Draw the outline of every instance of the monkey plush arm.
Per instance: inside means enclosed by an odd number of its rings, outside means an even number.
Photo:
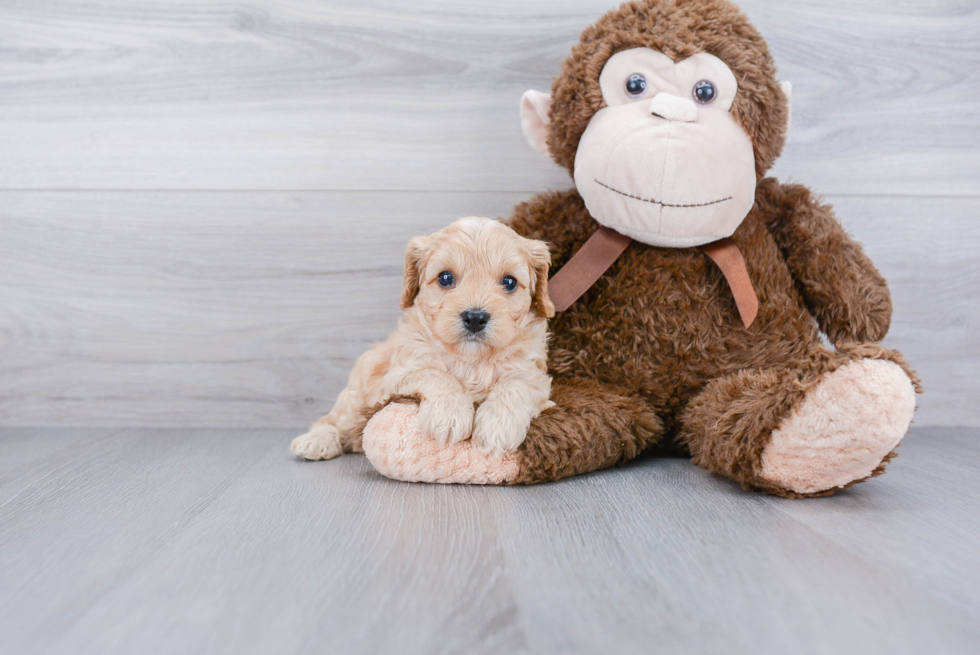
[[[509,218],[504,221],[521,236],[548,242],[552,257],[551,268],[552,274],[565,263],[584,243],[598,227],[598,223],[590,216],[581,197],[574,188],[564,191],[549,191],[537,194],[529,200],[517,205]]]
[[[800,185],[782,185],[772,179],[765,179],[758,185],[757,204],[766,213],[768,226],[785,259],[808,308],[833,343],[880,341],[887,333],[891,319],[892,305],[886,282],[856,241],[851,239],[834,216],[830,206],[819,203],[808,189]]]

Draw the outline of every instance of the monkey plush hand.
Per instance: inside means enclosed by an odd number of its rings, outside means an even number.
[[[372,419],[364,433],[364,451],[381,472],[395,478],[430,482],[537,483],[622,464],[644,453],[684,453],[705,469],[752,489],[790,497],[826,495],[880,473],[910,425],[919,383],[898,352],[880,347],[892,317],[888,286],[859,246],[807,188],[764,177],[782,149],[789,116],[788,102],[764,40],[735,6],[724,0],[639,0],[615,9],[584,31],[548,94],[531,91],[521,100],[521,125],[530,145],[570,171],[575,189],[543,193],[517,206],[507,222],[522,235],[549,242],[553,257],[552,299],[561,311],[552,322],[549,360],[554,406],[535,418],[520,449],[501,458],[483,457],[467,441],[444,449],[419,438],[414,405],[388,406]],[[822,345],[821,332],[835,345],[833,351]]]

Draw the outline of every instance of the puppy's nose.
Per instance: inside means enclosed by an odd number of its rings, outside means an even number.
[[[475,334],[484,330],[490,318],[490,314],[484,310],[464,310],[461,315],[463,325],[468,332]]]

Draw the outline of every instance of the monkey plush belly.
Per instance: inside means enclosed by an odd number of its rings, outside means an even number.
[[[553,319],[549,366],[553,376],[594,378],[641,394],[660,410],[670,411],[711,379],[743,369],[773,366],[773,352],[779,352],[787,365],[801,360],[820,342],[816,324],[803,302],[768,230],[763,216],[754,211],[733,236],[745,256],[749,273],[760,300],[759,316],[750,328],[744,328],[727,282],[713,262],[699,250],[662,248],[633,243],[590,291],[565,312]]]

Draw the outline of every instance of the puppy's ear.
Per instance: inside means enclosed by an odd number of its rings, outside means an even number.
[[[430,246],[429,238],[424,237],[415,237],[410,240],[406,249],[403,293],[401,299],[401,306],[403,310],[411,307],[420,289],[422,273]]]
[[[545,242],[533,240],[528,240],[528,257],[531,268],[533,282],[532,297],[532,309],[538,314],[546,318],[552,318],[555,314],[555,308],[550,298],[548,290],[548,276],[551,257],[549,249]]]

